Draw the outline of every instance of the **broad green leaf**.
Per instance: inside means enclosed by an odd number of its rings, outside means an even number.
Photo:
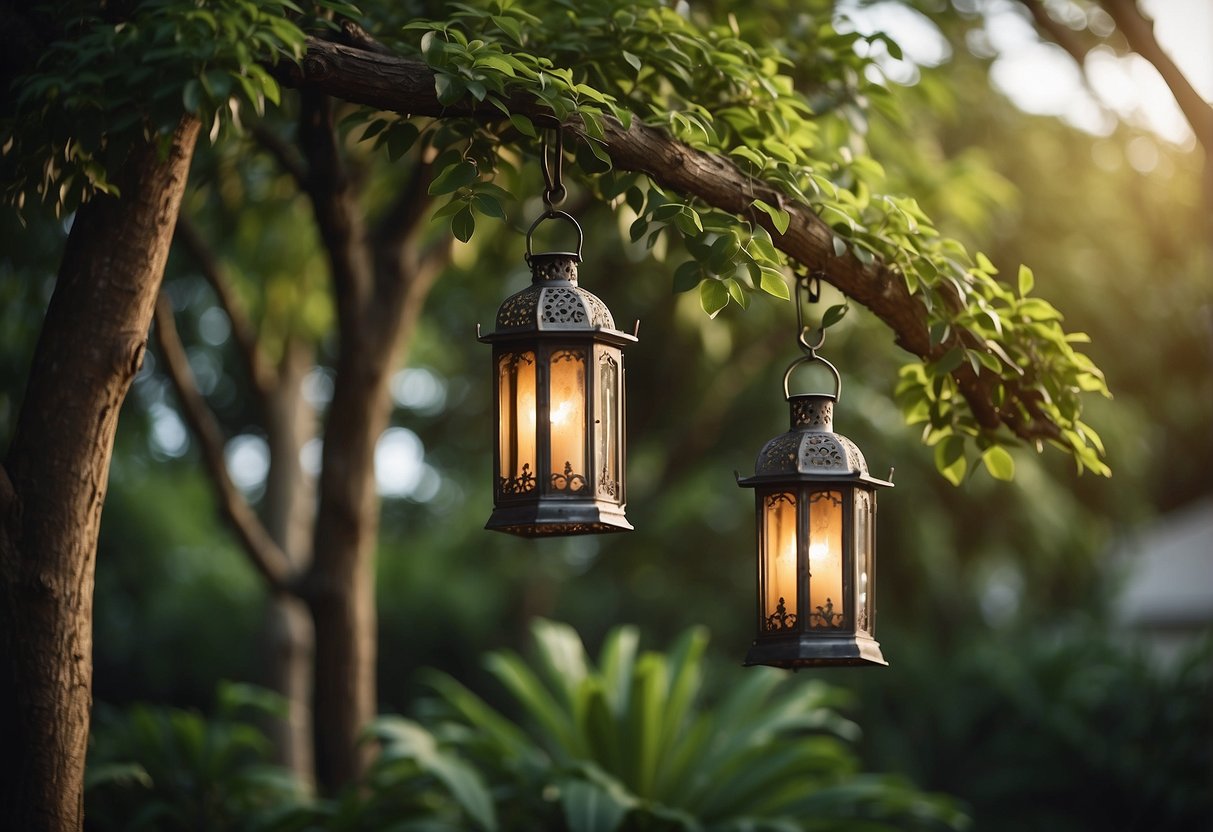
[[[709,316],[714,318],[729,302],[729,296],[727,290],[721,281],[714,279],[708,279],[700,283],[700,299],[702,308]]]
[[[613,832],[620,827],[629,809],[617,802],[610,792],[597,784],[578,780],[565,780],[560,785],[561,807],[569,832]]]
[[[674,274],[673,281],[673,292],[679,293],[688,291],[696,287],[704,277],[700,264],[694,260],[689,260],[679,265]]]
[[[451,224],[452,232],[456,238],[465,243],[469,241],[474,232],[475,226],[475,219],[470,207],[466,206],[453,216]]]
[[[821,329],[827,329],[833,326],[843,319],[849,310],[849,305],[844,303],[831,306],[827,309],[822,318]]]
[[[975,255],[975,259],[980,270],[988,274],[997,274],[998,270],[990,260],[987,255],[979,251]]]
[[[1014,461],[1010,453],[1003,447],[995,445],[987,449],[982,453],[982,461],[989,473],[996,479],[1010,482],[1014,477]]]
[[[1034,275],[1032,270],[1026,265],[1020,265],[1018,275],[1018,289],[1021,297],[1026,297],[1032,290],[1034,286]]]
[[[789,288],[780,270],[765,266],[761,266],[760,289],[771,295],[788,301],[791,296]]]
[[[787,211],[774,207],[763,201],[755,199],[751,205],[767,214],[770,218],[777,232],[781,235],[785,234],[790,224],[790,215]]]
[[[956,435],[949,435],[936,446],[934,455],[936,468],[946,479],[954,485],[960,485],[967,469],[967,461],[964,455],[964,437]]]
[[[430,195],[440,195],[454,192],[461,187],[468,186],[479,179],[479,170],[475,164],[465,160],[456,163],[448,167],[436,176],[427,190]]]
[[[536,138],[538,134],[530,118],[524,115],[515,113],[510,115],[509,119],[513,126],[524,135],[530,138]]]

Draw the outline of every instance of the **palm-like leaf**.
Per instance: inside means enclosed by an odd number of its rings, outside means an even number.
[[[639,635],[634,627],[619,627],[609,634],[595,665],[572,627],[538,619],[532,624],[536,648],[533,666],[511,652],[492,653],[486,664],[521,709],[525,732],[449,676],[435,676],[432,684],[460,722],[474,731],[453,732],[495,787],[500,801],[539,815],[527,818],[536,828],[560,825],[576,832],[612,832],[617,829],[790,830],[825,828],[848,830],[960,828],[965,820],[946,799],[923,794],[894,779],[858,775],[858,761],[848,745],[859,729],[832,709],[835,692],[818,682],[795,680],[765,668],[746,671],[711,709],[703,705],[703,657],[708,639],[702,627],[687,630],[667,653],[638,651]]]

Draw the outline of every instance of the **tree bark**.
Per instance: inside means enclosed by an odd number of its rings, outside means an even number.
[[[288,339],[275,379],[265,398],[264,425],[269,445],[270,462],[263,506],[265,529],[287,555],[293,574],[302,574],[310,558],[315,495],[314,479],[303,470],[300,457],[304,444],[316,434],[316,413],[302,395],[303,379],[315,364],[314,349],[294,339]],[[310,785],[315,780],[315,761],[312,727],[312,681],[314,670],[314,628],[305,604],[295,594],[270,588],[261,637],[265,654],[265,684],[286,698],[286,719],[272,721],[269,733],[274,743],[277,760]]]
[[[92,684],[92,608],[96,543],[119,410],[140,363],[199,127],[191,116],[179,124],[164,155],[153,143],[136,147],[117,176],[122,198],[100,197],[82,207],[76,215],[41,332],[12,443],[0,473],[0,816],[7,828],[29,831],[82,829],[82,792]]]
[[[871,311],[891,329],[899,346],[927,361],[935,361],[957,346],[974,346],[954,331],[940,343],[931,343],[927,308],[919,296],[911,294],[900,274],[879,259],[866,266],[850,254],[838,258],[834,252],[834,233],[810,207],[785,198],[774,188],[745,175],[729,158],[690,147],[634,118],[628,128],[612,117],[603,118],[604,146],[616,169],[642,172],[664,187],[740,217],[752,214],[751,203],[756,198],[785,209],[791,218],[787,231],[781,235],[761,211],[754,219],[769,231],[780,250],[809,269],[823,271],[828,282]],[[434,71],[423,63],[310,38],[307,54],[301,65],[281,65],[275,69],[283,83],[313,94],[320,92],[354,103],[416,116],[502,118],[501,112],[491,105],[460,102],[445,106],[437,100]],[[1027,441],[1060,438],[1059,427],[1039,408],[1039,393],[1012,379],[999,378],[988,371],[976,371],[965,361],[952,374],[976,421],[990,432],[1003,426]],[[549,115],[536,101],[511,101],[512,110],[538,116]],[[991,390],[1000,385],[1006,394],[1003,405],[995,405]],[[566,124],[571,133],[579,133],[579,124]]]

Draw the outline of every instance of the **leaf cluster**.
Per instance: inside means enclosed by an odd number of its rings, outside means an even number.
[[[939,470],[956,483],[964,476],[966,448],[972,441],[989,471],[1002,479],[1011,476],[1013,435],[980,424],[961,392],[957,371],[976,375],[1005,424],[1053,424],[1052,442],[1074,457],[1079,468],[1107,475],[1099,436],[1081,420],[1082,392],[1108,393],[1103,374],[1076,346],[1086,336],[1065,333],[1060,312],[1032,293],[1032,272],[1022,267],[1017,287],[1008,287],[986,256],[942,235],[913,198],[882,192],[886,175],[880,163],[859,151],[863,126],[853,114],[871,99],[891,108],[887,88],[860,81],[868,64],[853,53],[858,34],[839,35],[828,22],[812,28],[799,48],[784,41],[756,45],[745,40],[735,18],[716,24],[651,1],[606,0],[585,4],[558,2],[519,4],[497,0],[481,5],[461,4],[443,21],[414,21],[405,30],[423,32],[417,49],[436,73],[436,93],[444,104],[470,100],[493,104],[516,130],[497,134],[502,142],[527,143],[537,130],[516,102],[537,102],[559,122],[580,121],[583,132],[575,155],[582,171],[597,178],[598,195],[625,205],[634,216],[630,236],[652,248],[664,232],[680,240],[691,258],[675,270],[675,291],[698,289],[703,310],[714,317],[731,303],[746,308],[755,292],[786,298],[788,262],[778,240],[788,230],[792,202],[813,211],[831,230],[834,256],[893,271],[926,312],[934,359],[905,367],[897,392],[909,421],[927,423],[926,441],[938,448]],[[756,185],[779,192],[777,203],[753,197],[746,215],[734,216],[671,192],[644,178],[612,173],[602,125],[609,116],[626,126],[633,117],[663,128],[687,146],[728,157]],[[799,89],[796,67],[825,49],[837,58],[832,77],[817,75],[815,90]],[[462,192],[460,206],[443,208],[460,240],[472,234],[473,192]],[[843,106],[812,106],[830,82],[856,92]],[[461,161],[451,160],[438,176],[444,180]],[[458,176],[475,185],[467,168]]]
[[[295,17],[303,12],[290,0],[207,0],[142,0],[116,21],[93,10],[81,11],[64,22],[62,37],[48,45],[37,66],[14,82],[14,109],[0,124],[0,168],[4,175],[3,199],[21,209],[29,201],[50,203],[58,216],[66,214],[97,193],[118,194],[113,174],[137,141],[165,141],[183,114],[193,114],[209,126],[212,142],[225,124],[239,125],[241,106],[250,106],[259,114],[280,102],[280,89],[265,67],[283,58],[300,59],[305,36]]]
[[[438,675],[432,683],[457,719],[451,735],[484,774],[514,815],[503,820],[506,828],[567,828],[575,832],[653,829],[685,830],[948,829],[961,827],[965,819],[944,799],[924,795],[893,779],[862,775],[846,741],[856,738],[858,727],[836,714],[837,694],[821,684],[797,685],[776,672],[750,671],[712,707],[702,701],[706,632],[689,629],[668,652],[640,651],[636,627],[618,627],[609,634],[596,663],[590,660],[577,634],[568,626],[538,619],[532,626],[537,656],[532,664],[509,652],[490,654],[487,665],[524,715],[521,728],[452,678]]]

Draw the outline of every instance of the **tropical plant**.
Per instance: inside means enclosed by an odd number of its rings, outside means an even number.
[[[89,807],[88,822],[90,829],[167,832],[203,829],[260,830],[260,818],[270,810],[304,802],[308,790],[286,770],[269,764],[270,743],[254,721],[282,711],[281,696],[243,684],[221,683],[218,690],[216,713],[210,718],[191,710],[137,705],[124,712],[98,710],[85,781]]]
[[[900,779],[862,774],[849,743],[858,737],[858,726],[838,714],[840,693],[815,680],[791,679],[777,671],[751,670],[709,706],[703,700],[705,629],[688,629],[667,653],[638,652],[639,632],[634,626],[617,627],[607,637],[595,666],[577,633],[566,625],[537,618],[532,627],[536,653],[533,667],[516,654],[502,651],[488,655],[487,668],[506,688],[521,711],[522,728],[450,676],[436,674],[430,680],[452,720],[435,733],[458,744],[485,774],[495,793],[504,828],[588,831],[671,829],[700,830],[887,830],[964,828],[966,818],[949,798],[924,794]]]

